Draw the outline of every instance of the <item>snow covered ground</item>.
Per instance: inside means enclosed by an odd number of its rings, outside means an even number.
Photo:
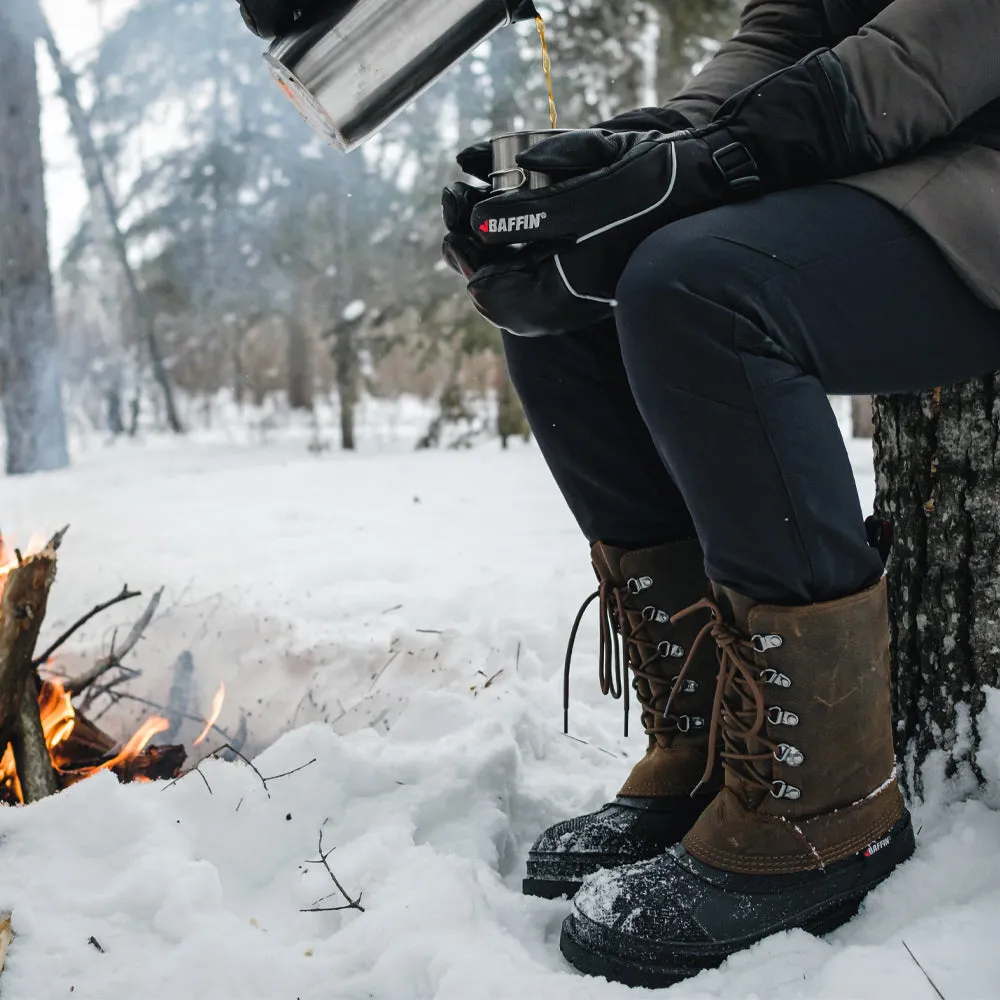
[[[561,658],[571,616],[593,583],[585,548],[533,448],[414,454],[401,448],[351,456],[307,454],[300,439],[254,444],[196,440],[90,447],[68,472],[0,482],[2,527],[17,540],[71,521],[47,627],[49,634],[126,583],[147,590],[166,585],[161,614],[130,661],[144,672],[131,690],[162,702],[177,655],[189,649],[196,665],[192,710],[204,714],[221,680],[229,693],[219,724],[233,733],[245,713],[256,766],[265,778],[314,762],[265,786],[246,764],[210,761],[175,785],[119,786],[111,776],[96,777],[34,807],[0,810],[0,909],[13,909],[16,935],[0,985],[3,1000],[231,1000],[593,1000],[631,995],[625,988],[577,975],[558,954],[558,929],[569,904],[523,898],[518,891],[527,847],[544,826],[609,798],[641,749],[641,737],[620,738],[620,705],[600,699],[587,642],[576,658],[571,740],[561,734]],[[938,781],[917,813],[918,854],[869,900],[859,918],[824,941],[799,933],[782,934],[667,994],[685,998],[935,998],[934,990],[902,946],[906,942],[948,1000],[1000,997],[1000,695],[980,763],[992,782],[986,800],[964,800],[962,786]],[[138,611],[127,604],[82,633],[56,665],[70,673],[93,658]],[[365,911],[303,912],[335,888],[317,858],[320,831],[333,871]],[[124,737],[146,711],[139,705],[101,720]],[[851,445],[867,507],[872,493],[870,461],[863,445]]]

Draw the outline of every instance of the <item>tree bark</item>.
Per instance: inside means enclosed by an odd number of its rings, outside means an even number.
[[[944,751],[947,772],[982,781],[975,760],[980,738],[979,717],[985,703],[985,687],[1000,683],[1000,375],[916,395],[877,397],[875,406],[876,512],[893,524],[894,541],[887,569],[891,618],[897,750],[908,763],[904,780],[911,792],[922,792],[920,768],[934,749]]]
[[[11,18],[17,16],[17,7],[13,14],[0,11],[0,227],[0,342],[3,348],[3,403],[7,437],[6,468],[13,474],[55,469],[68,465],[65,420],[62,406],[58,343],[49,256],[43,162],[40,131],[40,112],[33,34]]]

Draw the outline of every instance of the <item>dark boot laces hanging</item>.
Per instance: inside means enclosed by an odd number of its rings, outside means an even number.
[[[629,734],[630,701],[626,674],[629,669],[634,676],[631,684],[650,724],[643,726],[646,734],[654,737],[687,732],[704,727],[704,720],[690,716],[668,714],[675,697],[680,691],[689,693],[695,689],[694,682],[686,679],[691,658],[700,642],[701,634],[692,647],[679,674],[672,679],[670,690],[654,693],[653,684],[665,684],[661,666],[664,659],[679,659],[686,651],[676,643],[654,640],[649,633],[650,626],[670,624],[678,618],[650,605],[642,609],[640,622],[634,626],[627,612],[625,601],[652,584],[649,578],[629,579],[624,588],[602,579],[597,590],[586,599],[577,614],[570,632],[564,666],[564,733],[568,733],[568,720],[572,653],[583,616],[594,601],[599,599],[599,638],[598,671],[602,694],[623,700],[624,736]],[[639,687],[639,680],[646,681],[646,693]]]

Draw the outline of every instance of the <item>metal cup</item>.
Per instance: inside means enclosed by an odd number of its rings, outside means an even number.
[[[562,129],[530,130],[502,134],[492,139],[493,169],[490,175],[493,192],[517,190],[525,186],[532,190],[543,189],[551,185],[551,178],[546,174],[525,170],[517,164],[516,157],[545,139],[569,131]]]

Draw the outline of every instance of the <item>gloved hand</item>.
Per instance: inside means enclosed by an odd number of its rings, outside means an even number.
[[[486,247],[473,233],[470,215],[477,204],[492,194],[488,187],[457,182],[444,190],[442,204],[447,233],[444,238],[442,254],[447,264],[465,279],[472,302],[480,313],[494,325],[523,336],[537,336],[574,331],[610,317],[613,311],[608,303],[590,301],[568,296],[555,260],[556,247],[535,244],[518,247]]]
[[[497,326],[527,337],[565,332],[606,318],[613,313],[615,288],[624,266],[640,242],[666,224],[760,190],[753,159],[742,145],[732,143],[722,129],[704,129],[699,132],[610,132],[606,130],[582,130],[552,137],[517,157],[521,167],[551,175],[554,185],[539,191],[522,190],[491,196],[488,190],[458,184],[444,192],[445,217],[450,231],[445,240],[445,260],[468,279],[468,290],[478,310]],[[461,154],[460,165],[482,176],[485,163],[481,145]]]
[[[250,30],[261,37],[267,39],[287,34],[293,30],[302,30],[345,5],[346,0],[238,0],[243,18]]]

